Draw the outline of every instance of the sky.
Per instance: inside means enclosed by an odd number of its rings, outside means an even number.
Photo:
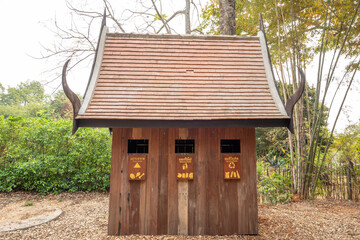
[[[10,86],[14,87],[21,82],[35,80],[43,82],[47,82],[53,79],[55,75],[54,70],[51,74],[49,70],[54,68],[57,64],[53,61],[40,60],[35,58],[41,56],[40,52],[45,52],[44,47],[52,47],[59,43],[57,38],[50,29],[54,29],[54,22],[56,18],[59,25],[70,28],[72,16],[66,5],[65,0],[34,0],[30,1],[22,0],[0,0],[1,5],[0,14],[0,27],[1,31],[0,46],[0,68],[1,72],[0,79],[0,83],[6,87]],[[358,74],[354,82],[354,86],[349,93],[345,106],[346,112],[341,114],[336,128],[338,132],[342,131],[349,123],[354,123],[359,121],[360,117],[359,105],[360,101],[360,74]],[[68,82],[71,89],[83,95],[87,84],[92,62],[92,58],[70,71],[68,78]],[[113,7],[116,13],[123,19],[127,16],[121,13],[126,9],[139,10],[139,6],[134,4],[135,1],[127,0],[121,0],[119,5]],[[167,0],[163,6],[163,11],[171,13],[184,7],[183,1],[175,0]],[[102,0],[96,0],[88,1],[84,0],[75,2],[85,5],[90,9],[102,12],[103,7]],[[315,84],[317,63],[317,57],[308,67],[307,74],[307,80],[311,85]],[[330,127],[334,120],[339,106],[341,102],[340,98],[335,101],[334,111],[330,113]],[[124,28],[128,32],[138,32],[134,25],[136,20],[129,20]],[[60,85],[60,79],[58,79],[51,84],[45,90],[50,94]],[[179,17],[176,21],[175,27],[178,33],[183,33],[183,18]],[[94,24],[94,35],[98,34],[100,23],[96,26],[96,21]],[[342,96],[345,92],[343,89],[338,96]],[[206,1],[201,1],[204,7]],[[60,68],[55,72],[60,73]],[[192,22],[196,22],[195,16]]]

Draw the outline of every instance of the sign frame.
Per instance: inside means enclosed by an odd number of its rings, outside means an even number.
[[[146,166],[147,158],[147,154],[128,154],[128,180],[131,181],[142,181],[146,180],[146,174],[147,170]]]
[[[178,181],[182,181],[183,180],[187,181],[190,180],[190,181],[194,179],[194,161],[195,155],[193,154],[177,154],[176,157],[176,177]]]
[[[223,154],[221,155],[223,163],[223,168],[224,180],[240,180],[241,178],[241,174],[240,176],[241,169],[240,162],[241,158],[240,154]]]

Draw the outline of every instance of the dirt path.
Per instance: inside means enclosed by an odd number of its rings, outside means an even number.
[[[13,218],[15,216],[3,211],[10,211],[14,208],[32,208],[31,212],[36,215],[36,208],[43,209],[46,207],[55,207],[63,209],[63,213],[57,220],[38,226],[27,229],[10,232],[0,233],[0,239],[151,239],[155,237],[149,236],[107,237],[107,230],[108,202],[108,194],[102,193],[93,193],[89,194],[79,193],[67,193],[56,195],[51,195],[44,197],[28,193],[0,193],[0,221],[6,221],[6,217]],[[360,239],[360,203],[345,201],[325,201],[307,201],[273,206],[265,205],[259,205],[259,236],[197,237],[197,239]],[[194,239],[194,237],[170,236],[158,236],[157,239]]]

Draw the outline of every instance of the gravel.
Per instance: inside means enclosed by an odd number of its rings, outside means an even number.
[[[36,206],[47,206],[59,208],[63,209],[63,214],[55,220],[45,224],[22,230],[0,233],[0,239],[118,239],[162,239],[166,240],[185,239],[360,239],[360,202],[326,200],[306,201],[302,201],[278,205],[259,205],[259,236],[185,236],[152,236],[134,235],[122,237],[107,236],[108,201],[109,197],[109,193],[64,193],[57,195],[48,195],[44,197],[32,193],[18,192],[13,193],[0,193],[0,212],[4,220],[4,213],[1,213],[1,209],[10,209],[11,205],[18,206],[23,206],[28,202],[32,202],[33,206],[27,206],[27,208],[36,208]]]

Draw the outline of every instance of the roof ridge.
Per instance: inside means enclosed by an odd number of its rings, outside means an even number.
[[[134,33],[107,33],[107,36],[112,37],[133,38],[154,38],[159,39],[157,38],[166,39],[190,39],[194,40],[194,39],[215,40],[259,40],[259,36],[238,35],[201,35],[179,34],[154,34],[148,33],[144,34]]]

